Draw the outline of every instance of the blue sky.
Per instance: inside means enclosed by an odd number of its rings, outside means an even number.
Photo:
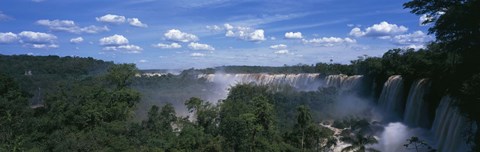
[[[434,38],[426,33],[429,25],[420,25],[421,17],[411,14],[401,6],[405,0],[365,0],[361,1],[343,0],[178,0],[126,0],[120,1],[108,0],[1,0],[0,5],[0,54],[24,54],[92,57],[119,63],[135,63],[140,69],[166,69],[201,68],[225,65],[256,65],[277,66],[299,64],[313,64],[319,62],[327,62],[331,59],[337,63],[347,63],[361,55],[380,56],[389,49],[410,47],[419,49]]]

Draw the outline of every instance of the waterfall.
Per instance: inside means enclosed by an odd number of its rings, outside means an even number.
[[[401,76],[399,75],[393,75],[395,76],[390,76],[386,82],[384,84],[381,94],[379,98],[379,105],[381,109],[387,112],[393,112],[396,118],[397,117],[401,117],[403,113],[404,106],[403,97],[402,98],[403,92],[403,80]]]
[[[459,113],[458,109],[451,104],[455,101],[450,97],[445,95],[441,100],[439,105],[436,110],[436,114],[431,130],[434,136],[437,141],[436,145],[439,152],[467,151],[468,149],[465,138],[466,128],[468,128],[468,123],[466,118]]]
[[[202,74],[198,75],[198,78],[204,78],[207,82],[221,83],[228,87],[235,86],[233,85],[244,83],[252,83],[260,85],[289,85],[297,89],[302,90],[316,90],[321,84],[321,79],[318,78],[320,74],[316,73],[311,74],[309,73],[304,73],[300,74]]]
[[[357,75],[349,76],[342,74],[338,74],[340,75],[330,75],[325,78],[325,86],[328,87],[334,87],[339,89],[342,91],[349,91],[353,90],[358,89],[360,88],[363,77],[362,75]]]
[[[428,115],[429,114],[428,109],[428,104],[424,99],[426,94],[429,89],[430,85],[428,79],[421,79],[416,81],[412,84],[412,85],[409,91],[406,107],[405,109],[404,120],[405,123],[412,127],[419,127],[430,128],[430,121]]]

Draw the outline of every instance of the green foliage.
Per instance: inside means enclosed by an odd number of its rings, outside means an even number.
[[[133,78],[137,72],[137,69],[134,64],[118,64],[113,66],[108,70],[107,79],[108,80],[118,88],[124,88],[131,84]]]
[[[417,152],[424,151],[433,152],[437,151],[434,149],[424,141],[415,136],[410,137],[412,138],[407,139],[407,143],[405,144],[404,145],[406,149],[413,149]]]
[[[379,151],[373,148],[368,148],[365,146],[378,143],[377,139],[375,137],[371,136],[365,136],[358,134],[357,135],[351,136],[342,137],[341,140],[347,143],[350,143],[351,145],[346,147],[342,149],[342,152],[368,152],[366,151],[373,152],[379,152]]]

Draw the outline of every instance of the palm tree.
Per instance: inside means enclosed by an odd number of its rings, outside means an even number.
[[[363,136],[358,134],[355,136],[342,137],[341,140],[345,142],[350,143],[351,145],[342,149],[342,152],[364,152],[368,151],[373,152],[379,152],[378,150],[371,148],[367,148],[366,145],[370,145],[373,144],[378,143],[377,139],[372,136]]]

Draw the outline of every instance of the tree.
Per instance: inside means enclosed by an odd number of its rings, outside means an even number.
[[[424,149],[429,152],[433,152],[436,150],[434,149],[424,141],[419,139],[418,137],[414,136],[410,137],[412,138],[407,139],[407,143],[403,145],[407,148],[405,149],[414,149],[416,152],[420,152],[420,150]]]
[[[357,134],[353,136],[342,137],[341,140],[345,142],[352,144],[342,149],[342,152],[351,152],[349,151],[358,152],[364,152],[368,151],[373,152],[378,152],[378,150],[371,148],[366,148],[367,145],[375,144],[378,143],[377,139],[372,136],[363,136],[359,134]]]
[[[211,103],[201,100],[200,98],[193,97],[191,98],[185,102],[185,104],[190,113],[195,113],[196,124],[201,127],[204,131],[205,133],[209,134],[213,134],[215,135],[217,131],[218,119],[218,107],[211,104]]]
[[[465,113],[470,118],[477,122],[477,126],[480,125],[480,117],[477,110],[480,106],[477,92],[474,96],[467,91],[474,88],[480,88],[480,83],[474,82],[479,80],[476,75],[480,74],[480,60],[477,59],[480,55],[479,47],[480,49],[480,9],[478,9],[480,5],[480,0],[413,0],[404,4],[404,7],[411,9],[411,12],[418,15],[426,15],[428,19],[425,23],[435,23],[429,30],[429,33],[435,34],[436,38],[435,50],[436,49],[447,54],[449,65],[444,67],[452,67],[440,75],[446,75],[438,81],[446,84],[448,93],[460,98],[458,102],[461,112]],[[480,132],[477,131],[474,143],[480,143]],[[476,144],[476,150],[480,151],[480,145]]]
[[[118,88],[124,88],[128,86],[132,81],[133,78],[137,72],[137,69],[134,64],[118,64],[114,65],[108,70],[107,79]]]
[[[304,151],[305,137],[305,133],[307,129],[307,127],[311,125],[313,123],[310,111],[305,105],[304,105],[297,107],[297,123],[295,126],[299,128],[301,130],[301,134],[300,147],[302,151]]]
[[[24,145],[28,137],[28,123],[29,119],[32,115],[31,110],[28,105],[27,94],[20,89],[13,79],[5,75],[0,73],[0,138],[0,151],[24,151]]]

